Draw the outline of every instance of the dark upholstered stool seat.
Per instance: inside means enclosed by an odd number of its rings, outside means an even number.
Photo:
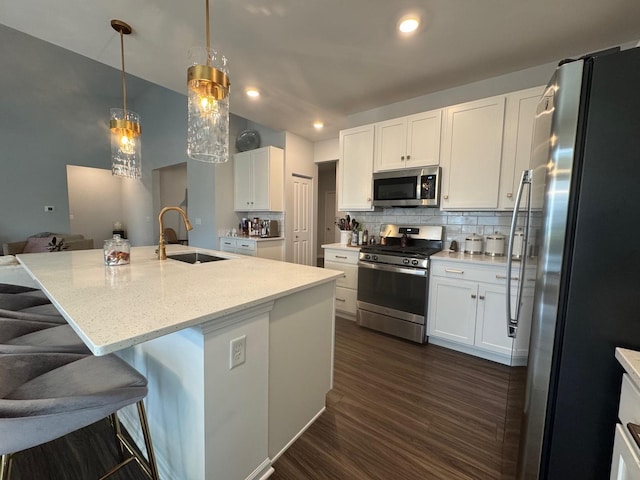
[[[55,314],[37,313],[32,310],[40,307],[33,307],[32,309],[27,309],[23,311],[16,311],[0,309],[0,317],[5,318],[10,318],[34,321],[40,321],[48,323],[63,324],[67,323],[65,319],[57,311],[53,305],[42,305],[41,307],[53,307],[56,313]]]
[[[23,319],[0,318],[0,353],[31,353],[58,352],[91,354],[85,344],[69,325],[63,325],[42,321],[35,321]]]
[[[4,283],[0,283],[0,293],[14,294],[15,293],[21,293],[37,291],[37,289],[20,285],[10,284]]]
[[[0,453],[3,457],[0,478],[6,480],[10,474],[11,457],[14,453],[52,440],[89,425],[109,415],[117,425],[117,416],[113,414],[126,405],[137,403],[149,458],[148,462],[143,458],[135,458],[150,478],[157,479],[157,470],[147,427],[142,400],[147,394],[147,382],[143,376],[115,355],[99,357],[88,355],[64,353],[44,353],[40,354],[0,354]],[[131,447],[118,435],[124,446],[131,452]],[[115,429],[119,433],[119,423]]]
[[[45,295],[38,291],[34,294],[28,293],[0,293],[0,309],[19,311],[41,305],[50,304],[50,302]]]

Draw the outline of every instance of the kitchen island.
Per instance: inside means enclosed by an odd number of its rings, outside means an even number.
[[[325,409],[325,395],[332,385],[335,281],[341,272],[175,245],[167,246],[167,255],[195,250],[225,258],[215,262],[191,264],[174,260],[158,261],[152,247],[132,247],[130,264],[105,268],[102,250],[94,250],[18,255],[20,262],[96,356],[115,352],[146,376],[149,382],[147,408],[161,479],[266,479],[273,470],[271,465]],[[139,446],[143,445],[132,410],[124,410],[120,416]],[[244,362],[230,368],[234,356],[230,345],[240,339],[244,341]]]

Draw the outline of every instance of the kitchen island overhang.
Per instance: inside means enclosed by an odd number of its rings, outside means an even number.
[[[148,378],[150,391],[147,400],[150,423],[162,478],[217,479],[266,479],[272,472],[271,464],[324,410],[325,395],[332,387],[335,283],[341,272],[287,263],[232,255],[221,252],[171,245],[167,254],[197,250],[229,259],[195,265],[172,260],[160,261],[155,258],[155,247],[134,247],[131,251],[131,265],[104,267],[100,250],[21,255],[18,259],[96,355],[116,352]],[[242,336],[246,337],[246,361],[237,367],[230,369],[230,342]],[[123,420],[135,438],[138,434],[126,411]]]

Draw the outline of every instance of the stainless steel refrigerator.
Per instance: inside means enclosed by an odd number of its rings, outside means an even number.
[[[538,105],[534,130],[531,170],[524,173],[520,191],[521,207],[528,206],[532,217],[515,208],[512,238],[515,224],[528,226],[528,261],[537,263],[535,295],[528,361],[519,435],[518,479],[606,479],[609,475],[622,372],[614,357],[615,346],[640,349],[640,48],[605,53],[562,64],[558,67]],[[516,299],[509,307],[509,331],[517,336],[516,306],[520,303]],[[508,256],[513,247],[509,241]]]

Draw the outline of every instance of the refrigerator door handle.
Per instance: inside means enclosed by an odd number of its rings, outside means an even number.
[[[527,244],[529,229],[529,222],[531,211],[531,184],[532,170],[524,170],[521,179],[516,196],[507,247],[507,267],[505,285],[506,283],[506,307],[507,333],[509,337],[514,338],[516,337],[522,292],[522,286],[526,261]],[[511,297],[511,286],[514,238],[516,229],[521,201],[525,186],[527,187],[527,210],[525,220],[525,226],[523,244],[523,252],[520,268],[520,275],[518,275],[515,316],[512,318]]]

